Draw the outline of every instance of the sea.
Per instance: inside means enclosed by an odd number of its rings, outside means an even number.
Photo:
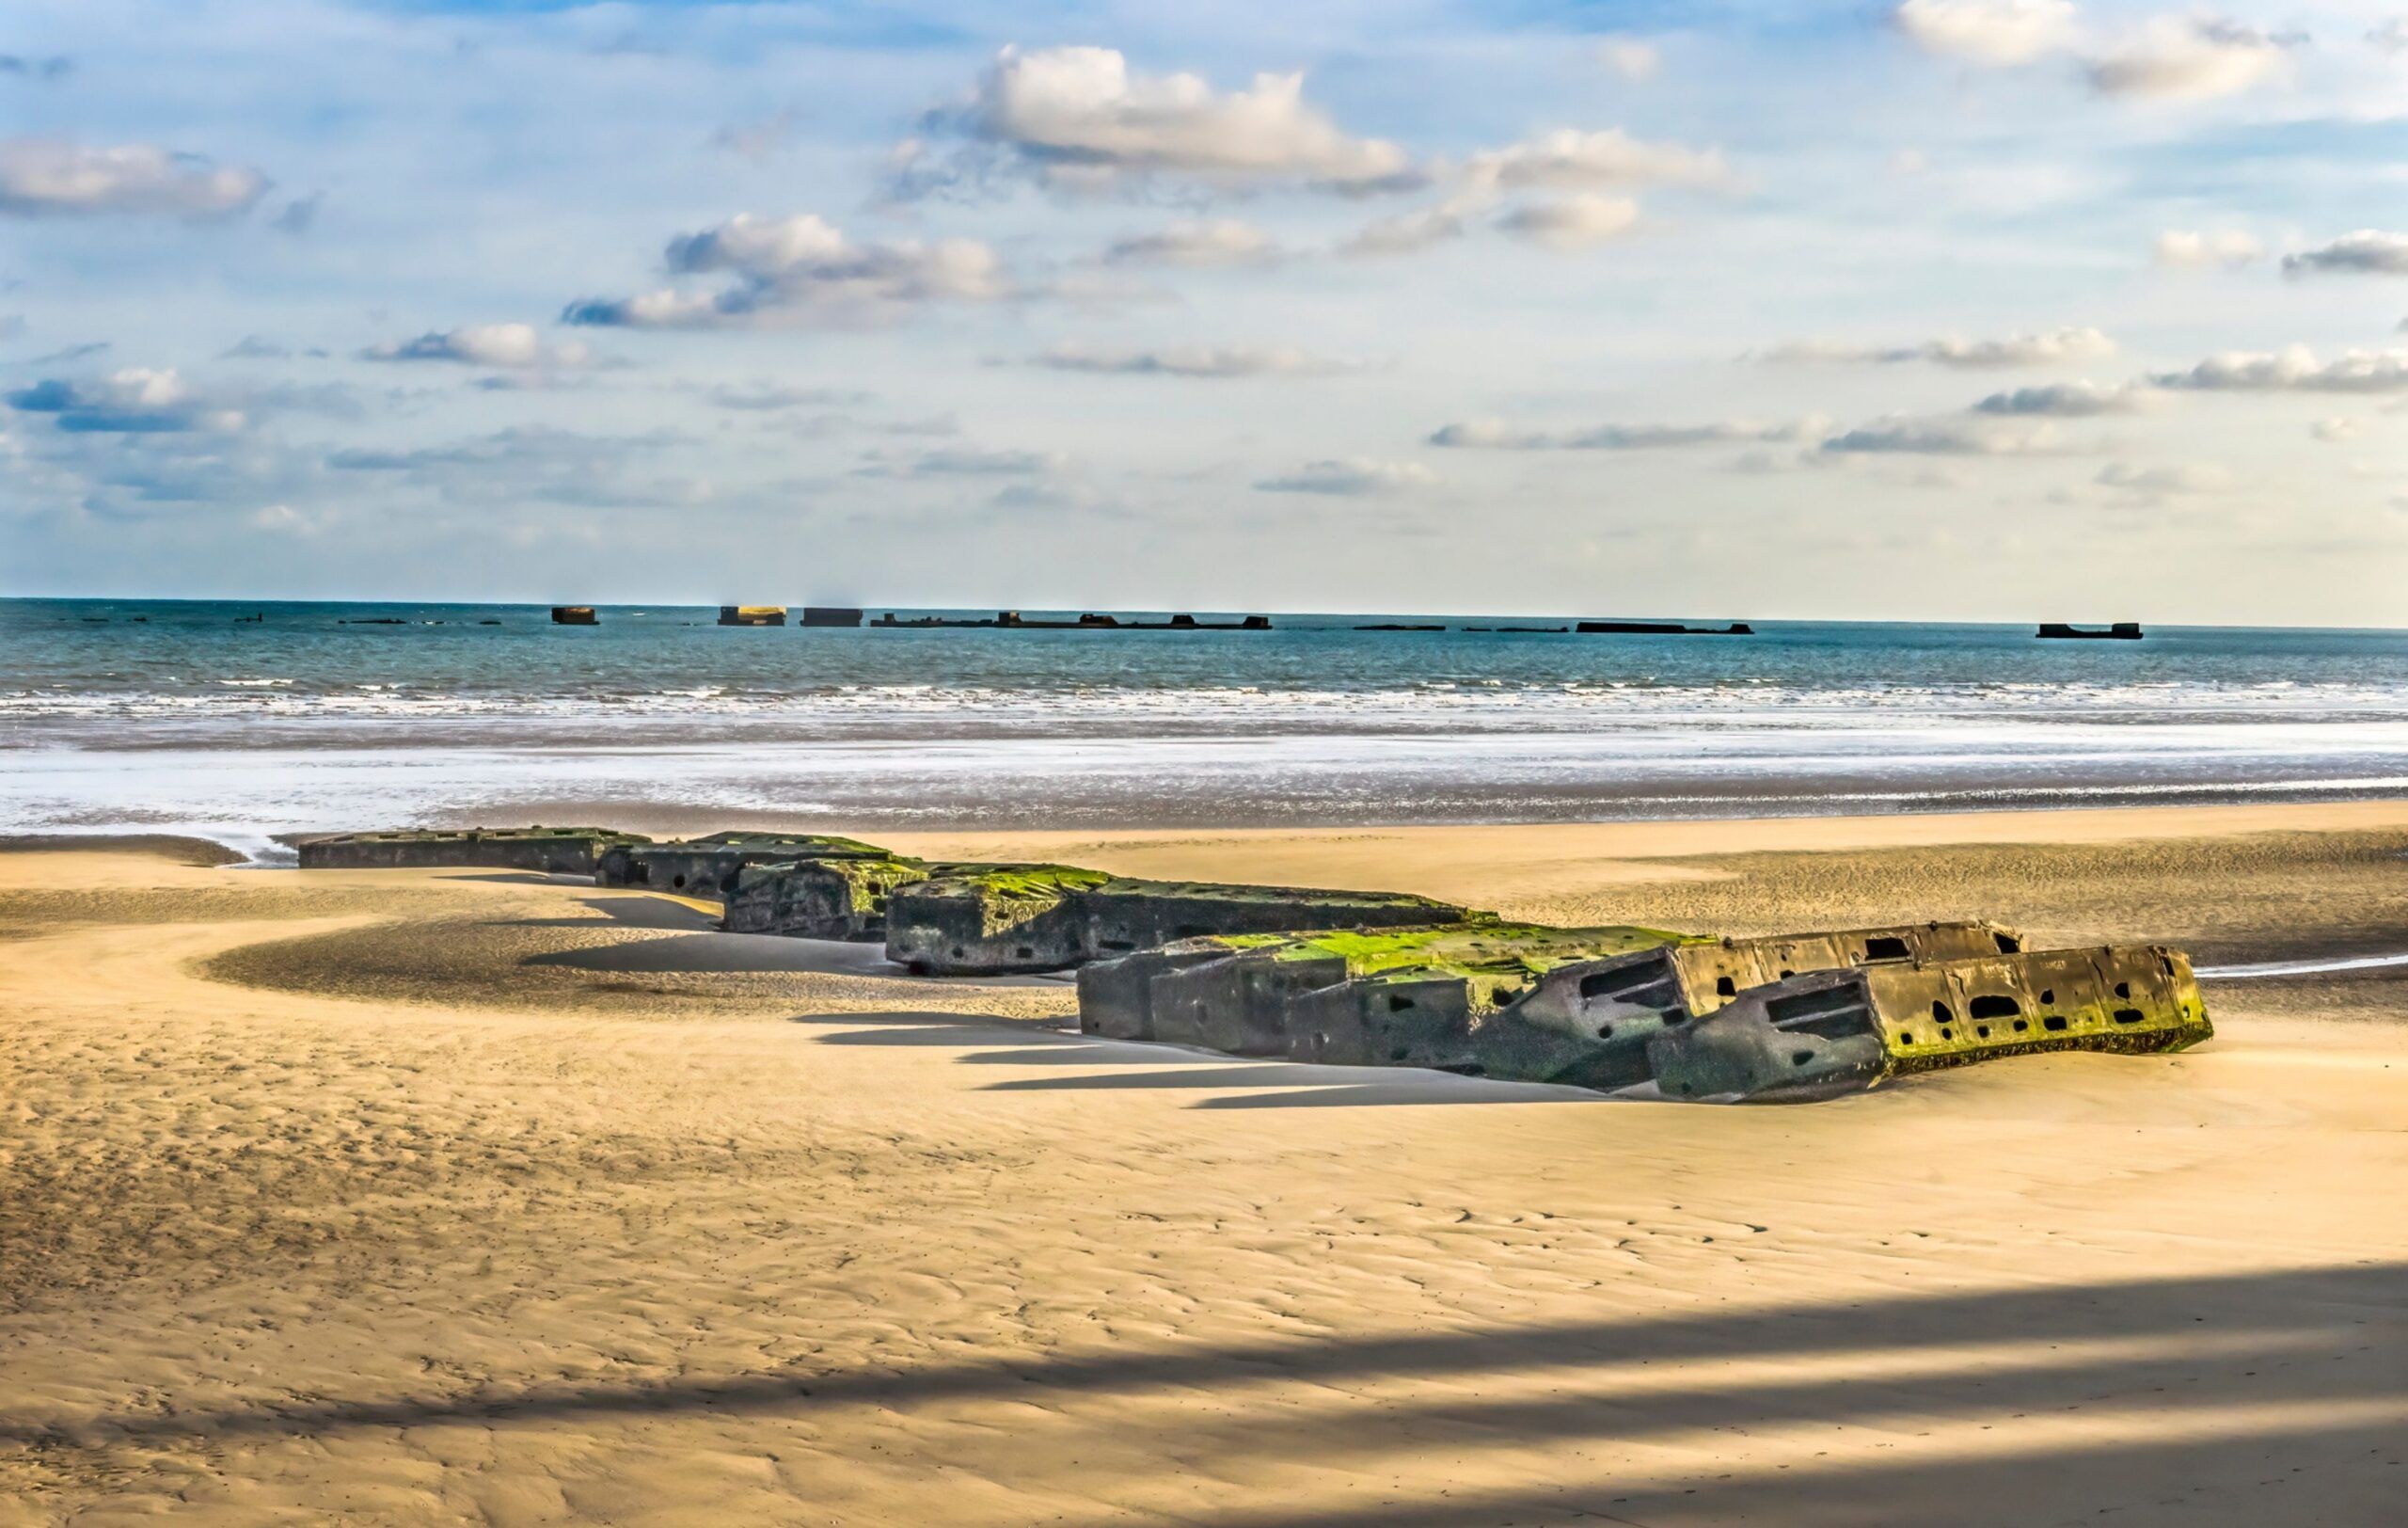
[[[177,833],[213,837],[271,861],[291,835],[349,828],[544,821],[782,823],[858,830],[1366,825],[1849,814],[2137,804],[2335,800],[2408,794],[2408,631],[2151,627],[2143,641],[2036,641],[2032,626],[1756,621],[1752,636],[1580,635],[1571,616],[1274,614],[1272,630],[721,628],[715,607],[604,606],[594,627],[553,626],[547,607],[507,605],[0,599],[0,834]],[[1442,624],[1442,631],[1362,631],[1379,624]],[[903,618],[994,613],[898,610]]]

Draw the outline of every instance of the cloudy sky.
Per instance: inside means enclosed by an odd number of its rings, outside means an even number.
[[[247,0],[12,0],[0,24],[0,592],[1474,612],[2408,625],[2408,10],[2399,1],[2211,11],[2046,0],[1710,4],[1366,3],[1023,6]]]

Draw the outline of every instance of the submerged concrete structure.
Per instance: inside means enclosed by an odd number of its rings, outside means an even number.
[[[1482,1023],[1475,1038],[1476,1058],[1486,1075],[1609,1089],[1643,1082],[1652,1076],[1647,1043],[1656,1033],[1715,1011],[1741,992],[1806,973],[1887,962],[1948,960],[2021,951],[2021,934],[1990,922],[1936,922],[1672,945],[1625,956],[1558,965]]]
[[[553,625],[598,626],[598,613],[594,606],[557,606],[550,609],[550,618]]]
[[[984,974],[1066,969],[1191,936],[1385,929],[1454,921],[1465,915],[1462,908],[1407,894],[1131,880],[1071,867],[1042,865],[962,868],[895,890],[887,909],[887,951],[890,959],[931,974]]]
[[[787,617],[787,607],[773,605],[725,605],[721,607],[717,625],[724,627],[784,627]]]
[[[2040,639],[2079,640],[2144,640],[2144,631],[2137,622],[2116,622],[2104,630],[2080,628],[2066,623],[2043,623],[2038,627],[2036,637]]]
[[[839,836],[730,831],[693,839],[614,847],[601,854],[594,867],[597,885],[639,886],[707,899],[724,899],[733,889],[738,873],[747,866],[782,861],[890,858],[887,850]]]
[[[297,845],[300,868],[390,868],[493,867],[565,874],[594,874],[599,857],[612,851],[649,843],[642,836],[592,827],[525,828],[447,830],[411,830],[328,835],[303,839]]]
[[[2187,956],[2160,945],[1988,955],[1955,961],[1884,963],[1803,974],[1741,993],[1710,1016],[1655,1034],[1649,1045],[1655,1078],[1668,1098],[1741,1101],[1798,1101],[1877,1086],[1892,1077],[2011,1056],[2067,1049],[2135,1054],[2183,1050],[2213,1033]]]

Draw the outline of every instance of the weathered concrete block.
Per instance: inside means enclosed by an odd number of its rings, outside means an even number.
[[[731,931],[851,941],[884,939],[889,900],[895,891],[952,868],[897,857],[800,860],[748,865],[740,868],[726,898],[722,927]]]
[[[1684,936],[1637,928],[1554,929],[1480,916],[1448,924],[1384,930],[1342,930],[1277,937],[1258,936],[1180,944],[1174,963],[1141,963],[1125,975],[1114,971],[1083,987],[1083,1027],[1087,1024],[1085,993],[1097,996],[1097,1026],[1244,1054],[1285,1054],[1300,1058],[1369,1065],[1386,1060],[1401,1042],[1380,1038],[1397,1025],[1414,1030],[1406,1048],[1415,1056],[1436,1055],[1425,1042],[1430,1015],[1450,1006],[1434,995],[1420,998],[1386,984],[1395,980],[1433,981],[1458,991],[1450,1009],[1468,1022],[1518,996],[1539,975],[1558,964],[1651,947]],[[1462,1067],[1475,1062],[1450,1051],[1445,1065]],[[1417,1011],[1411,1022],[1390,1016]]]
[[[2211,1037],[2212,1029],[2187,957],[2162,946],[2140,946],[1995,955],[1925,963],[1893,963],[1804,974],[1742,992],[1711,1015],[1657,1032],[1650,1041],[1651,1065],[1666,1097],[1754,1101],[1810,1098],[1877,1085],[1894,1076],[2017,1055],[2073,1049],[2135,1054],[2179,1050]]]
[[[897,895],[890,910],[889,958],[932,971],[965,974],[1062,969],[1191,938],[1415,926],[1461,919],[1463,908],[1404,894],[1136,880],[1057,866],[998,866],[932,880]]]
[[[302,839],[297,846],[300,868],[497,867],[565,874],[593,874],[599,856],[612,849],[649,842],[641,836],[591,827],[510,829],[421,830],[329,835]]]
[[[1408,966],[1351,979],[1299,995],[1288,1003],[1282,1021],[1292,1058],[1335,1065],[1399,1065],[1481,1074],[1473,1049],[1474,987],[1460,974]]]
[[[708,899],[724,899],[745,866],[787,861],[892,857],[888,851],[853,839],[830,835],[800,835],[732,831],[694,839],[632,846],[603,852],[594,867],[598,885],[640,886]]]
[[[1649,1079],[1648,1041],[1655,1033],[1714,1011],[1739,992],[1804,973],[1888,961],[1943,960],[2020,951],[2021,935],[1988,922],[1929,922],[1920,924],[1678,944],[1604,960],[1569,963],[1546,972],[1521,996],[1480,1026],[1477,1055],[1486,1075],[1612,1090]]]
[[[1465,915],[1463,908],[1415,895],[1115,878],[1081,892],[1089,921],[1085,958],[1101,959],[1193,937],[1420,926],[1459,921]]]
[[[1236,953],[1155,977],[1150,989],[1152,1021],[1156,1039],[1200,1045],[1233,1055],[1279,1056],[1291,1053],[1286,1019],[1292,999],[1347,979],[1346,962],[1341,955],[1293,947]]]
[[[1056,970],[1079,964],[1086,956],[1086,918],[1076,893],[1109,880],[1102,872],[1055,865],[1017,865],[968,868],[900,888],[888,899],[887,951],[889,959],[918,972],[945,975],[976,975]]]
[[[1138,951],[1081,965],[1076,973],[1081,1030],[1085,1033],[1124,1040],[1153,1040],[1168,1038],[1156,1033],[1152,999],[1153,984],[1157,977],[1223,958],[1244,946],[1245,940],[1208,936],[1175,941],[1157,948]]]

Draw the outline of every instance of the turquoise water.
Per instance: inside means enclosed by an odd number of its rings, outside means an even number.
[[[1278,616],[1269,633],[720,629],[705,608],[604,607],[596,629],[554,628],[538,606],[0,600],[0,832],[171,827],[239,837],[366,823],[497,818],[519,807],[708,810],[863,826],[1529,820],[2375,795],[2408,793],[2408,633],[2158,628],[2141,644],[2037,642],[2028,627],[1760,622],[1754,638],[1476,634],[1464,625],[1567,625],[1574,617]],[[1367,633],[1353,628],[1386,619],[1447,620],[1445,633]]]

